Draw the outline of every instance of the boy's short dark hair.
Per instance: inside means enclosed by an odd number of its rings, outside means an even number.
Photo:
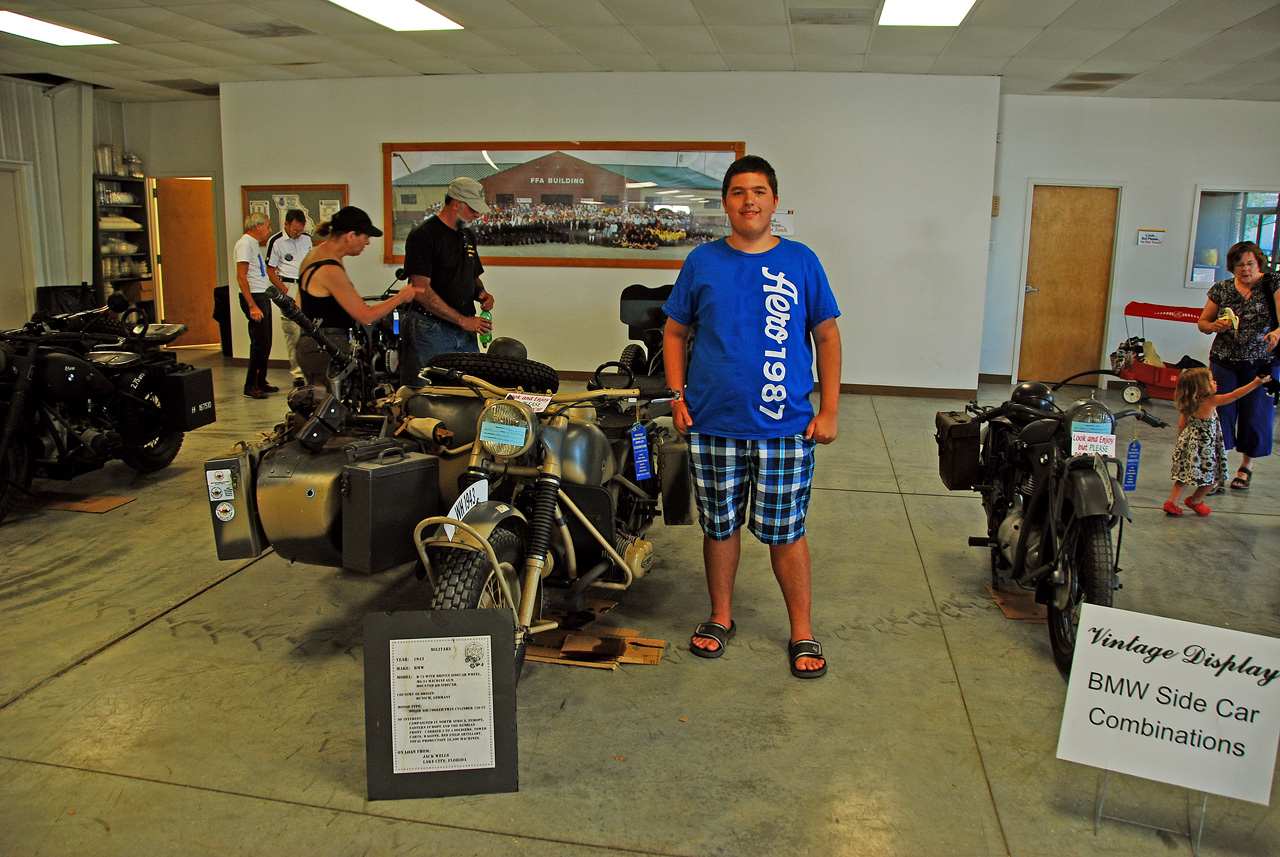
[[[288,209],[284,218],[286,223],[295,222],[301,222],[305,224],[307,220],[306,214],[300,209]]]
[[[769,162],[760,156],[752,155],[745,155],[731,164],[726,173],[722,185],[722,199],[727,197],[731,181],[734,176],[744,173],[760,173],[765,175],[767,179],[774,196],[778,196],[778,189],[776,172]]]

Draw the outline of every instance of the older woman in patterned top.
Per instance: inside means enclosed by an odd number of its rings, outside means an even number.
[[[1216,335],[1210,350],[1210,368],[1220,394],[1228,393],[1251,381],[1263,366],[1269,375],[1273,353],[1280,339],[1275,313],[1275,294],[1280,281],[1267,270],[1267,257],[1254,242],[1239,242],[1227,251],[1227,267],[1235,276],[1216,283],[1209,289],[1207,301],[1198,323],[1199,331]],[[1226,449],[1238,448],[1243,456],[1237,475],[1231,482],[1232,489],[1247,489],[1251,483],[1253,459],[1271,454],[1275,408],[1273,398],[1261,388],[1235,402],[1218,408]],[[1221,317],[1229,307],[1238,319],[1238,328],[1227,317]]]

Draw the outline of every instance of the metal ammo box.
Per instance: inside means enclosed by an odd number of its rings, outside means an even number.
[[[345,568],[365,573],[375,573],[418,559],[413,537],[414,527],[424,518],[441,514],[439,492],[439,458],[393,447],[379,450],[375,458],[356,459],[344,465],[342,471],[342,563]]]

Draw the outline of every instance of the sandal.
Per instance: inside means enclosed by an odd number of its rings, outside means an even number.
[[[690,652],[696,656],[711,659],[721,657],[728,642],[736,633],[736,622],[732,621],[728,628],[719,623],[710,621],[699,624],[695,629],[690,641]],[[699,638],[714,640],[719,646],[714,649],[704,649],[693,645],[693,640]]]
[[[788,653],[790,661],[790,669],[793,676],[803,679],[814,679],[824,675],[827,667],[825,658],[822,653],[822,646],[815,640],[808,639],[788,643]],[[801,658],[814,658],[823,660],[823,665],[817,669],[803,670],[798,668],[797,663]]]
[[[1167,500],[1163,506],[1163,510],[1167,515],[1174,516],[1181,516],[1183,513],[1182,509],[1172,500]]]
[[[1209,507],[1202,502],[1193,502],[1190,498],[1185,501],[1186,506],[1192,510],[1196,515],[1204,517],[1209,515],[1211,511]]]
[[[1235,490],[1245,490],[1250,487],[1252,472],[1249,468],[1241,467],[1238,470],[1238,475],[1230,482],[1230,487]]]
[[[1226,485],[1219,481],[1209,493],[1210,496],[1222,495],[1226,493]]]

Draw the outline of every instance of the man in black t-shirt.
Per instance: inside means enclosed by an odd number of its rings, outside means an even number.
[[[491,211],[484,198],[484,188],[477,180],[462,177],[449,184],[441,211],[415,228],[406,239],[404,268],[412,286],[422,287],[422,293],[402,311],[400,342],[400,378],[404,385],[421,386],[418,374],[431,358],[440,353],[479,351],[476,335],[491,330],[491,321],[476,315],[476,302],[484,311],[492,308],[495,299],[485,289],[481,280],[483,270],[474,236],[465,226],[478,215]]]

